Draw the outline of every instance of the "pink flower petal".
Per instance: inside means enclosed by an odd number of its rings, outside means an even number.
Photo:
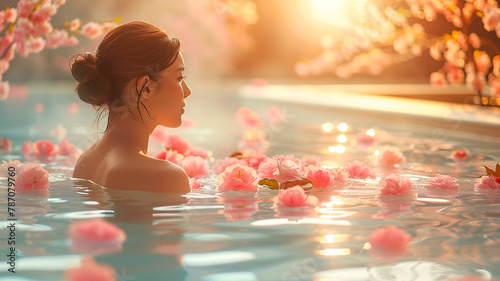
[[[411,181],[407,178],[401,178],[397,175],[391,174],[380,180],[379,184],[379,188],[378,192],[382,195],[389,195],[408,196],[414,194],[413,187]]]
[[[180,165],[186,172],[189,177],[199,178],[204,176],[208,176],[209,174],[209,166],[207,162],[202,158],[198,156],[187,156],[182,160]]]
[[[377,259],[383,260],[389,262],[397,260],[407,255],[408,247],[409,242],[411,241],[412,237],[404,231],[393,226],[387,226],[387,227],[378,229],[371,233],[369,237],[368,242],[370,244],[369,255]]]
[[[311,196],[306,195],[303,188],[299,186],[295,186],[290,188],[284,189],[280,189],[278,196],[274,197],[273,201],[274,201],[274,209],[284,208],[288,208],[307,207],[307,206],[312,207],[317,205],[319,201],[317,197],[310,195]]]
[[[217,192],[224,192],[232,190],[236,191],[247,192],[256,192],[258,189],[258,179],[255,170],[245,165],[241,164],[235,164],[226,168],[218,177],[219,186],[217,188]]]
[[[438,174],[433,178],[429,178],[427,183],[424,188],[433,189],[458,189],[459,187],[458,182],[457,184],[457,179],[452,177],[448,175],[442,175]]]

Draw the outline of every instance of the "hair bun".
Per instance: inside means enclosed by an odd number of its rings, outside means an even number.
[[[94,79],[97,75],[96,58],[93,54],[87,52],[87,53],[83,54],[79,54],[73,57],[74,61],[71,67],[71,72],[73,77],[79,82],[85,82],[85,80],[90,80]]]
[[[111,101],[112,97],[111,86],[106,77],[99,73],[97,66],[97,58],[92,54],[88,52],[83,54],[78,54],[73,57],[73,62],[71,66],[71,73],[75,80],[79,82],[77,85],[76,90],[81,100],[93,105],[102,105]]]

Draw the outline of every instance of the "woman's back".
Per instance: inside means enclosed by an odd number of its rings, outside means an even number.
[[[167,161],[155,159],[139,153],[133,154],[117,145],[111,145],[98,141],[86,150],[79,158],[75,166],[73,177],[78,178],[88,179],[102,186],[113,189],[134,190],[157,192],[182,193],[189,192],[189,183],[185,171],[177,165]]]

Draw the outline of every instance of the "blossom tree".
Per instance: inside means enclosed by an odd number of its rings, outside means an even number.
[[[340,78],[347,78],[356,73],[364,72],[372,74],[379,74],[388,66],[422,55],[424,50],[428,50],[431,57],[438,61],[443,61],[443,67],[430,75],[430,82],[435,85],[464,84],[471,85],[483,104],[499,104],[494,100],[500,98],[500,51],[497,45],[491,38],[479,36],[472,28],[479,26],[500,38],[500,9],[496,0],[393,0],[391,5],[381,8],[371,4],[366,5],[364,20],[343,26],[349,28],[334,28],[333,32],[338,33],[325,36],[321,39],[322,53],[316,58],[296,64],[296,73],[302,77],[332,71]],[[443,35],[436,35],[426,31],[418,21],[423,20],[435,23],[442,17],[452,25],[451,30]]]
[[[10,7],[0,11],[0,100],[7,99],[9,92],[9,81],[2,81],[2,75],[9,69],[10,63],[14,58],[16,53],[23,57],[27,57],[32,53],[39,53],[46,48],[54,49],[65,46],[74,46],[80,42],[75,35],[79,34],[92,39],[99,37],[104,31],[113,27],[119,22],[119,18],[112,21],[83,23],[80,19],[75,19],[60,26],[54,26],[51,22],[52,18],[57,12],[60,7],[66,3],[66,0],[20,0],[16,7]]]

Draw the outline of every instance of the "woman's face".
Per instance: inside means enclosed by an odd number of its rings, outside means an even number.
[[[191,91],[184,80],[185,76],[184,75],[185,65],[182,55],[179,53],[174,63],[165,70],[161,71],[156,82],[151,83],[150,89],[153,93],[152,97],[149,101],[147,107],[151,114],[152,119],[159,125],[170,127],[177,127],[181,125],[182,121],[181,117],[184,112],[184,106],[186,105],[185,98],[191,95]]]

